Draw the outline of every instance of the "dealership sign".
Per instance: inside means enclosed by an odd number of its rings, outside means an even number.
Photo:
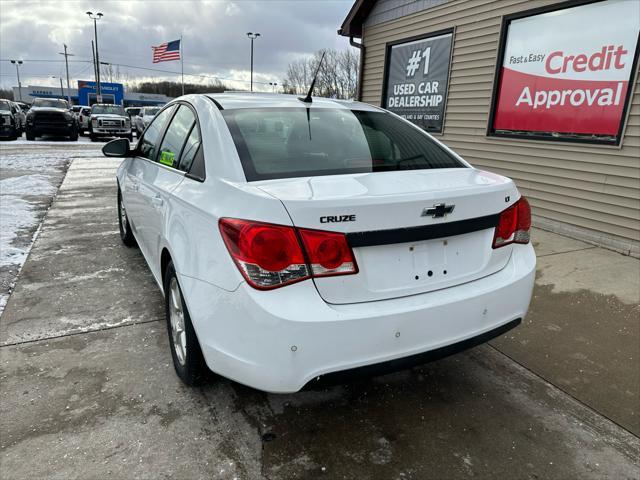
[[[442,131],[447,91],[452,43],[452,33],[449,32],[415,40],[398,42],[387,45],[383,107],[429,131],[438,132]]]
[[[492,134],[514,133],[553,137],[601,139],[609,142],[619,136],[633,76],[640,25],[640,2],[636,0],[607,0],[515,19],[508,22],[493,116]]]

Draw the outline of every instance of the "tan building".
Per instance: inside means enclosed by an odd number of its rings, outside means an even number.
[[[569,1],[534,0],[356,0],[339,32],[361,48],[361,65],[358,90],[360,100],[392,110],[428,130],[476,166],[512,177],[530,201],[537,226],[640,257],[640,92],[638,77],[638,31],[640,27],[640,2],[632,0]]]

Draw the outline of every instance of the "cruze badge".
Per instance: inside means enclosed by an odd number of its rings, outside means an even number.
[[[320,222],[323,223],[332,223],[347,222],[351,222],[356,221],[356,215],[354,214],[349,214],[351,215],[328,216],[326,216],[320,217]]]
[[[423,209],[421,216],[425,217],[430,216],[434,218],[441,218],[453,212],[455,205],[447,205],[443,203],[433,204],[433,207]]]

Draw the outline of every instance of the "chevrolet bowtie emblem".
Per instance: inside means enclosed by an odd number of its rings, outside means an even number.
[[[437,203],[439,204],[434,204],[432,208],[425,208],[422,212],[421,216],[425,217],[426,216],[430,216],[434,218],[441,218],[453,212],[455,205],[447,205],[443,203]]]

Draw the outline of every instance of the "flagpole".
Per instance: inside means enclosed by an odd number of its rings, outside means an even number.
[[[181,33],[180,42],[180,51],[181,65],[182,85],[182,95],[184,96],[185,93],[184,88],[184,69],[183,40],[182,35]]]

